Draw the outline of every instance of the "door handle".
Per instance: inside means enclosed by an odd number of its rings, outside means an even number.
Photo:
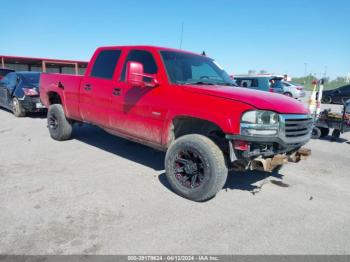
[[[116,96],[120,96],[121,90],[120,88],[114,88],[112,94]]]
[[[92,88],[91,84],[85,84],[84,89],[88,91],[92,90]]]

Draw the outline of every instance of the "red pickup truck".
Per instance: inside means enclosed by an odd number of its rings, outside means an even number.
[[[52,138],[61,141],[71,138],[73,123],[84,122],[94,124],[113,134],[166,151],[165,166],[167,179],[175,192],[184,197],[196,201],[203,201],[211,198],[224,187],[229,169],[256,169],[271,171],[278,169],[287,161],[296,162],[310,153],[301,147],[310,140],[312,125],[312,119],[307,110],[300,102],[282,95],[236,87],[227,73],[211,58],[193,53],[172,49],[148,46],[116,46],[98,48],[89,63],[85,76],[77,76],[58,74],[42,74],[40,80],[41,100],[48,109],[48,128]]]

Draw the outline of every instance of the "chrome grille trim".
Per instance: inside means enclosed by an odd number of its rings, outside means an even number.
[[[289,144],[294,143],[302,143],[307,141],[310,139],[313,125],[313,119],[311,115],[297,114],[284,114],[280,116],[280,130],[279,135],[282,140]]]

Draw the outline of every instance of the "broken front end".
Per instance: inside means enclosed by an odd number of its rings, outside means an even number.
[[[310,115],[300,114],[280,114],[270,111],[253,110],[245,112],[242,116],[240,126],[240,135],[226,135],[226,139],[228,139],[229,145],[231,168],[238,170],[252,170],[273,171],[280,167],[285,163],[290,162],[298,162],[302,159],[306,158],[311,154],[311,150],[302,147],[310,140],[313,124],[313,120]]]

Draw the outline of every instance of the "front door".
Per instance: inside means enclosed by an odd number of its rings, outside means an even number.
[[[162,96],[164,89],[162,86],[152,87],[133,87],[126,83],[126,66],[129,61],[138,62],[143,64],[145,74],[157,75],[158,71],[158,67],[154,58],[153,54],[145,50],[131,50],[128,54],[123,64],[121,75],[117,81],[116,86],[118,88],[119,96],[113,95],[111,103],[112,103],[110,115],[110,124],[116,129],[128,135],[157,144],[161,143],[162,128],[166,114],[166,108],[163,103]]]

